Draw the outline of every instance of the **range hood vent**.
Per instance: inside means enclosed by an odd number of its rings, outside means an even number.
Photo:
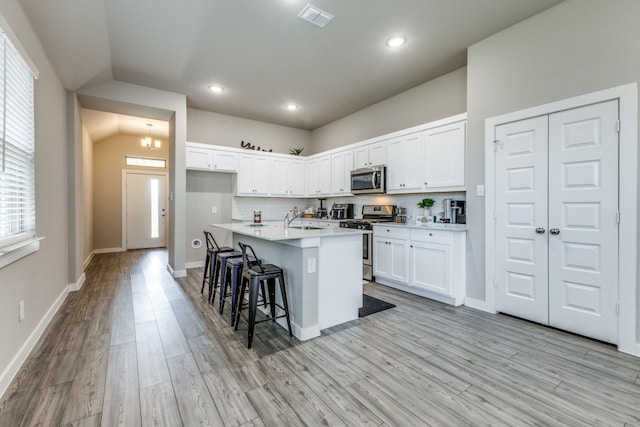
[[[334,16],[308,3],[297,16],[317,26],[324,28],[334,17]]]

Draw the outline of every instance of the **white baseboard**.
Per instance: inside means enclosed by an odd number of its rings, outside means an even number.
[[[110,248],[94,249],[93,253],[97,254],[110,253],[125,252],[126,250],[127,249],[123,248],[119,247],[121,248]]]
[[[86,269],[92,260],[94,256],[95,252],[96,254],[95,250],[93,251],[92,251],[84,261],[83,264],[83,271],[86,270]]]
[[[61,306],[69,292],[68,287],[66,287],[54,302],[12,360],[0,376],[0,396],[4,395],[10,384],[35,346],[50,322]]]
[[[468,297],[466,297],[464,303],[465,306],[469,307],[490,313],[495,314],[496,312],[494,308],[493,309],[493,304],[489,304],[488,302]]]
[[[74,283],[68,284],[68,291],[72,292],[79,291],[86,280],[86,276],[84,272],[82,274],[78,280],[78,281]]]
[[[185,268],[185,270],[175,270],[170,266],[172,265],[167,264],[167,269],[173,278],[185,277],[187,276],[187,272]]]
[[[193,268],[197,268],[204,267],[205,263],[204,261],[196,261],[192,262],[189,262],[185,263],[185,268],[188,269]]]

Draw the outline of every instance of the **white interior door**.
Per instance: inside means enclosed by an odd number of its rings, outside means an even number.
[[[547,178],[548,118],[544,116],[496,126],[496,214],[496,310],[544,324],[548,324],[548,308],[547,209]]]
[[[618,101],[610,101],[496,126],[496,307],[499,311],[612,343],[618,343],[618,185]]]
[[[618,286],[618,100],[560,112],[549,116],[549,179],[552,184],[549,188],[549,305],[550,325],[605,341],[618,343],[618,318],[617,314]]]
[[[125,184],[125,211],[126,249],[132,249],[162,247],[166,247],[166,224],[167,218],[166,199],[166,174],[151,174],[132,172],[127,172]]]

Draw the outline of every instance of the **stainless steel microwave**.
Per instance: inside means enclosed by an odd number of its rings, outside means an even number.
[[[369,168],[356,169],[351,171],[351,194],[367,194],[386,193],[386,185],[385,180],[386,168],[382,166],[367,167]]]

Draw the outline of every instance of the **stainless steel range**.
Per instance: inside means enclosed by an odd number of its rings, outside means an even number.
[[[386,222],[394,222],[397,209],[396,205],[364,205],[362,208],[362,219],[346,220],[340,222],[340,228],[350,228],[366,230],[373,230],[373,223]],[[372,266],[372,233],[363,234],[363,279],[373,281]]]

